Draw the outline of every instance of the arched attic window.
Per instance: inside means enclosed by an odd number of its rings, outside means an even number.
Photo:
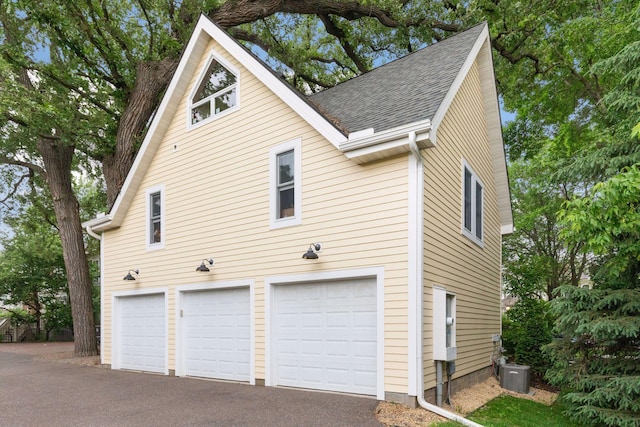
[[[230,65],[223,65],[222,62],[212,55],[206,68],[191,98],[191,104],[189,114],[191,126],[233,110],[238,106],[237,94],[238,86],[238,79],[237,72],[232,71]]]

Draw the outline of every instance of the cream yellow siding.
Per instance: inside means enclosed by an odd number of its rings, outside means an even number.
[[[168,289],[168,369],[175,369],[176,358],[175,331],[175,295],[180,286],[208,282],[253,280],[255,292],[255,379],[265,379],[265,277],[372,267],[384,267],[384,391],[406,393],[408,385],[407,286],[407,208],[407,158],[403,156],[363,166],[349,160],[214,41],[210,41],[185,93],[120,227],[104,233],[104,284],[103,317],[104,363],[111,363],[111,308],[113,292],[135,289]],[[269,149],[297,138],[302,140],[302,225],[270,230]],[[239,71],[239,109],[189,130],[187,122],[188,99],[213,50]],[[164,249],[146,250],[146,189],[159,185],[165,188],[165,220]],[[323,242],[319,260],[311,262],[300,258],[312,242]],[[201,260],[210,257],[216,259],[210,273],[195,272]],[[135,282],[121,280],[127,271],[139,267],[140,273]]]
[[[500,302],[501,228],[491,154],[478,65],[474,63],[456,95],[439,127],[436,147],[423,151],[425,165],[424,188],[424,352],[425,390],[435,386],[435,365],[433,360],[432,333],[432,286],[439,286],[456,295],[457,315],[457,353],[455,378],[459,377],[489,366],[493,348],[492,335],[500,333]],[[462,177],[463,159],[473,169],[484,185],[484,234],[482,247],[462,234]]]

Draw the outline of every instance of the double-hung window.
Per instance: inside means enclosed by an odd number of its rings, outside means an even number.
[[[231,111],[238,106],[238,99],[237,95],[238,87],[238,73],[231,70],[230,65],[223,65],[222,60],[218,60],[212,55],[195,91],[192,96],[189,112],[191,126]]]
[[[463,161],[463,225],[462,230],[465,235],[478,244],[482,245],[483,237],[483,187],[482,183],[478,177],[467,163]]]
[[[277,207],[276,213],[277,219],[284,219],[295,215],[295,198],[294,194],[295,186],[294,169],[295,171],[294,150],[290,150],[276,155],[277,171],[277,181],[276,185],[277,189],[276,199]]]
[[[270,151],[270,224],[271,228],[278,228],[301,223],[301,140],[297,139],[272,148]]]
[[[147,249],[152,250],[164,247],[165,238],[164,231],[165,216],[164,209],[164,186],[152,187],[154,188],[147,189],[146,194],[147,202],[146,239]]]

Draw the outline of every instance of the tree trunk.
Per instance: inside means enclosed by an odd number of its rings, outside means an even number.
[[[136,80],[127,104],[118,125],[115,151],[111,154],[105,155],[102,160],[103,172],[107,189],[107,202],[109,211],[114,203],[123,185],[129,171],[134,161],[141,142],[144,137],[149,121],[158,105],[162,95],[166,89],[178,64],[178,60],[174,58],[166,58],[160,61],[139,63],[136,72]]]
[[[46,181],[50,190],[62,245],[63,255],[68,281],[74,331],[75,354],[79,356],[98,355],[92,297],[92,285],[85,251],[83,235],[79,212],[79,205],[72,188],[72,181],[71,174],[74,149],[73,145],[65,145],[60,139],[52,137],[40,137],[37,146],[43,161],[46,172]]]

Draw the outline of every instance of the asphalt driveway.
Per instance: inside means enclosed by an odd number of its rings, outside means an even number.
[[[42,360],[35,355],[16,352],[0,344],[0,426],[247,426],[382,426],[375,419],[376,400],[362,397],[280,388],[253,386],[241,384],[120,371],[48,360]]]

